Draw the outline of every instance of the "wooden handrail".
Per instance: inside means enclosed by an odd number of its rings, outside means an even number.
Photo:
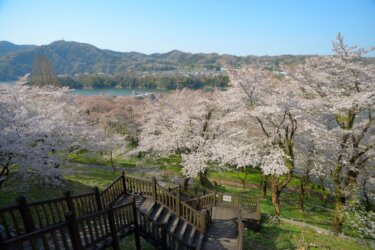
[[[0,249],[12,249],[15,247],[18,249],[27,249],[30,247],[34,249],[58,249],[62,248],[67,249],[85,249],[105,240],[109,237],[112,237],[113,241],[105,241],[105,244],[109,244],[118,250],[118,232],[133,225],[136,217],[134,215],[124,220],[124,213],[133,213],[133,208],[135,203],[134,200],[129,203],[114,207],[87,215],[80,218],[76,218],[73,212],[67,212],[65,221],[25,234],[4,241],[0,241]]]
[[[108,208],[110,204],[114,202],[120,198],[125,192],[125,186],[123,185],[124,175],[121,175],[116,179],[106,188],[100,193],[100,197],[101,203],[103,208]]]
[[[94,238],[98,241],[108,237],[114,237],[114,242],[118,242],[115,233],[123,227],[140,223],[136,221],[138,210],[131,209],[129,204],[135,206],[135,202],[118,206],[112,206],[124,193],[130,193],[143,195],[154,198],[158,202],[195,227],[204,235],[206,231],[209,220],[206,210],[200,210],[204,208],[209,208],[216,205],[239,209],[239,233],[242,225],[242,210],[248,206],[252,207],[256,206],[256,211],[260,212],[259,200],[250,196],[236,195],[231,195],[223,193],[209,193],[184,202],[180,200],[180,192],[174,194],[171,189],[164,188],[157,183],[155,179],[151,180],[132,176],[128,176],[123,173],[101,192],[96,188],[93,192],[76,195],[72,195],[68,192],[62,197],[28,204],[25,198],[20,198],[17,205],[4,208],[0,208],[0,224],[5,225],[7,239],[0,239],[0,244],[8,244],[12,239],[22,241],[28,239],[30,245],[36,244],[36,235],[43,241],[53,239],[63,234],[58,230],[67,232],[67,227],[74,231],[77,227],[87,231],[79,233],[85,242],[75,248],[92,247],[93,241],[88,238]],[[173,235],[169,235],[162,226],[157,224],[151,225],[161,233],[156,240],[164,241],[168,240],[171,242],[180,240]],[[105,223],[102,227],[110,227],[112,231],[106,231],[99,237],[94,237],[96,233],[95,224]],[[64,213],[72,210],[74,217],[66,217]],[[118,249],[118,244],[114,243],[114,248]],[[66,227],[64,229],[58,227]]]
[[[128,193],[139,194],[148,196],[152,196],[153,194],[153,185],[152,181],[147,179],[131,176],[126,175],[124,178],[125,182],[126,190]]]
[[[208,219],[205,214],[195,208],[184,202],[180,200],[179,195],[174,195],[166,189],[158,184],[157,185],[157,200],[163,205],[175,212],[177,216],[182,217],[185,221],[194,226],[202,233],[204,234],[206,230]]]

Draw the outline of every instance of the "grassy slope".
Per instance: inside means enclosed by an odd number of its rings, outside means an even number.
[[[278,224],[268,223],[267,222],[262,224],[262,228],[260,233],[255,233],[250,230],[247,230],[247,237],[244,243],[244,249],[268,250],[269,249],[341,249],[360,250],[371,249],[370,247],[360,244],[353,240],[347,239],[343,239],[333,235],[326,235],[317,233],[309,229],[282,223]]]
[[[158,165],[161,172],[163,181],[167,181],[170,176],[180,175],[179,158],[164,158],[156,160],[148,160],[136,158],[124,159],[120,161],[119,167],[113,174],[108,162],[99,156],[85,155],[72,155],[71,160],[82,164],[78,166],[65,166],[69,171],[63,176],[66,180],[65,187],[58,190],[50,187],[38,187],[26,190],[15,190],[8,185],[12,182],[12,187],[17,186],[19,181],[13,176],[0,191],[0,207],[14,203],[14,198],[20,195],[27,195],[28,201],[46,200],[53,197],[62,196],[62,192],[68,189],[73,191],[73,193],[82,193],[92,190],[92,186],[97,186],[102,189],[109,184],[124,170],[137,165],[146,167],[153,165]],[[246,242],[249,249],[293,249],[300,246],[303,232],[305,244],[314,243],[324,247],[322,248],[341,249],[365,249],[364,246],[350,240],[338,238],[335,236],[324,236],[308,229],[290,225],[282,224],[277,225],[265,222],[260,234],[253,233],[249,230]],[[282,195],[282,217],[301,221],[328,229],[330,225],[332,204],[325,208],[322,201],[315,195],[308,197],[304,213],[296,208],[296,193],[291,191]],[[215,187],[216,190],[231,193],[240,193],[250,195],[261,196],[261,191],[255,186],[259,184],[260,180],[258,170],[253,170],[247,177],[247,185],[253,187],[244,189],[239,184],[239,177],[237,173],[229,171],[220,172],[210,171],[208,175],[209,179],[218,183]],[[262,213],[273,214],[273,208],[269,196],[261,199],[261,207]],[[290,186],[292,190],[297,183],[294,179]],[[349,229],[347,227],[344,232],[349,233]],[[227,185],[220,185],[221,182]],[[152,249],[150,246],[145,249]],[[85,165],[88,163],[93,165]]]

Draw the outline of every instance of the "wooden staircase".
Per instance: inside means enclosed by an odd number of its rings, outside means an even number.
[[[156,247],[160,246],[160,242],[156,242],[151,239],[154,237],[151,232],[149,232],[147,224],[149,222],[155,223],[160,227],[166,229],[166,234],[178,239],[178,242],[170,242],[166,244],[169,249],[201,249],[205,235],[199,231],[196,227],[182,218],[177,216],[172,210],[165,206],[155,202],[153,199],[137,195],[135,199],[136,206],[138,210],[147,221],[142,220],[139,224],[140,226],[141,236],[152,243],[158,244]],[[133,197],[130,195],[123,195],[115,204],[126,204]]]
[[[61,198],[32,203],[27,203],[24,197],[17,199],[17,205],[0,209],[0,250],[27,249],[104,249],[112,246],[114,250],[119,250],[119,241],[131,234],[135,234],[135,244],[137,249],[141,249],[139,237],[142,237],[159,249],[182,250],[199,249],[242,249],[243,222],[254,222],[258,227],[260,219],[259,203],[248,197],[233,196],[217,193],[211,193],[191,199],[184,197],[181,191],[167,189],[159,185],[155,178],[149,180],[131,176],[126,176],[124,173],[101,193],[96,187],[92,193],[77,195],[71,195],[69,191]],[[228,214],[230,218],[223,220]],[[223,214],[224,209],[228,211]]]
[[[170,249],[201,249],[202,243],[204,238],[204,234],[203,234],[195,227],[182,218],[175,215],[175,213],[166,207],[157,203],[150,206],[148,202],[143,202],[148,204],[143,206],[141,203],[140,211],[146,215],[151,220],[160,225],[171,235],[172,235],[178,239],[177,245],[172,245],[175,243],[171,242]],[[142,224],[141,229],[142,233],[144,233],[144,237],[148,235]]]

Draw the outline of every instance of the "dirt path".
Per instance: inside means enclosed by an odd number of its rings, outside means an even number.
[[[210,181],[218,183],[220,185],[222,185],[234,187],[238,187],[243,188],[243,186],[239,181],[229,180],[217,178],[210,178]],[[259,186],[256,184],[250,183],[246,183],[245,185],[245,189],[250,188],[255,189],[259,189]]]

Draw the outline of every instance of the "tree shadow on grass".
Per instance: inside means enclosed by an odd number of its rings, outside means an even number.
[[[262,226],[260,232],[255,232],[249,229],[245,230],[244,245],[244,249],[254,250],[289,249],[295,249],[296,247],[292,241],[290,236],[295,232],[281,228],[278,223],[272,222],[267,220],[262,222]]]
[[[0,190],[0,208],[1,208],[17,204],[16,203],[16,198],[21,196],[25,196],[28,203],[47,200],[57,198],[64,197],[64,192],[69,190],[73,194],[79,194],[93,192],[93,186],[88,186],[76,181],[68,180],[64,180],[64,184],[61,186],[33,185],[21,185],[26,180],[19,180],[16,175],[12,175],[10,179],[5,182],[3,186]]]

